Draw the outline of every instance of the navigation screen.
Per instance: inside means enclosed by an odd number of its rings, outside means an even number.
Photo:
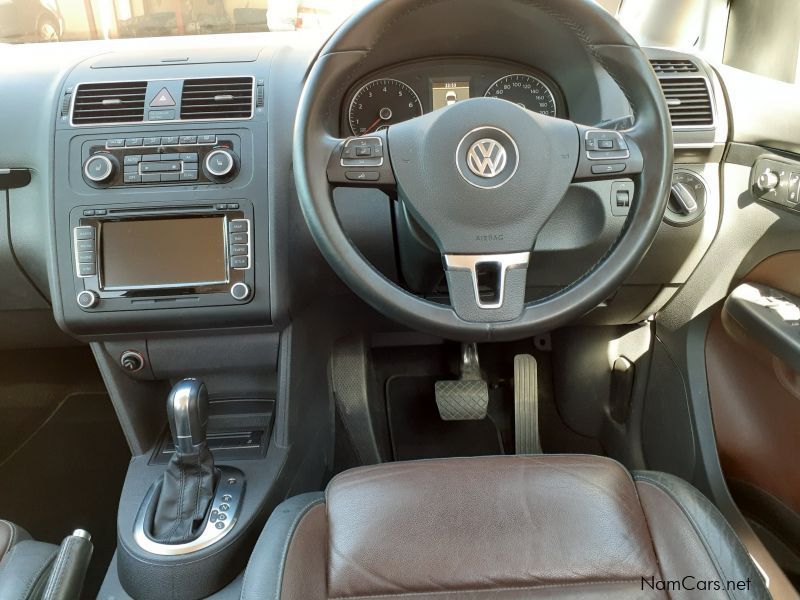
[[[221,217],[193,218],[178,218],[112,221],[103,223],[101,229],[102,284],[104,289],[164,288],[227,283],[228,277],[225,247],[225,219]]]
[[[432,105],[434,110],[445,107],[470,98],[470,86],[469,81],[444,81],[438,82],[434,81],[432,84],[432,90],[433,98]]]

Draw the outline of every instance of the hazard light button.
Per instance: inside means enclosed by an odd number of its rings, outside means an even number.
[[[149,106],[152,107],[160,107],[175,106],[175,101],[167,89],[168,88],[162,88],[151,102]]]

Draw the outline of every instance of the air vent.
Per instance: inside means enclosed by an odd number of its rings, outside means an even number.
[[[656,73],[665,73],[669,74],[676,73],[691,73],[698,72],[699,70],[698,66],[690,60],[680,59],[674,60],[652,60],[650,61],[653,68]]]
[[[671,117],[673,128],[693,128],[713,126],[713,110],[707,81],[701,77],[667,77],[659,80],[664,93]]]
[[[192,79],[184,81],[181,103],[181,119],[236,119],[251,118],[253,109],[253,77],[236,77],[230,78]]]
[[[72,116],[72,122],[76,125],[95,125],[113,123],[143,122],[145,98],[147,82],[139,82],[125,82],[80,84],[77,89]]]

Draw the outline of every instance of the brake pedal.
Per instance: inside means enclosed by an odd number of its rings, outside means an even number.
[[[514,356],[514,399],[515,421],[515,438],[516,454],[542,454],[539,430],[538,397],[537,363],[535,357],[525,354]]]
[[[489,397],[488,386],[481,373],[476,343],[462,344],[461,374],[459,380],[437,381],[435,385],[435,397],[440,416],[444,421],[465,420],[480,420],[486,417]]]

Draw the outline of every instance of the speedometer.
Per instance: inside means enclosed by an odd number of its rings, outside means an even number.
[[[419,98],[412,88],[403,82],[393,79],[380,79],[368,83],[361,87],[355,95],[351,103],[348,117],[351,130],[354,135],[361,136],[422,115],[423,111]]]
[[[536,77],[526,74],[511,74],[500,79],[490,86],[485,95],[487,97],[494,97],[513,102],[526,109],[546,115],[555,117],[557,112],[555,97],[551,89],[542,81]]]

